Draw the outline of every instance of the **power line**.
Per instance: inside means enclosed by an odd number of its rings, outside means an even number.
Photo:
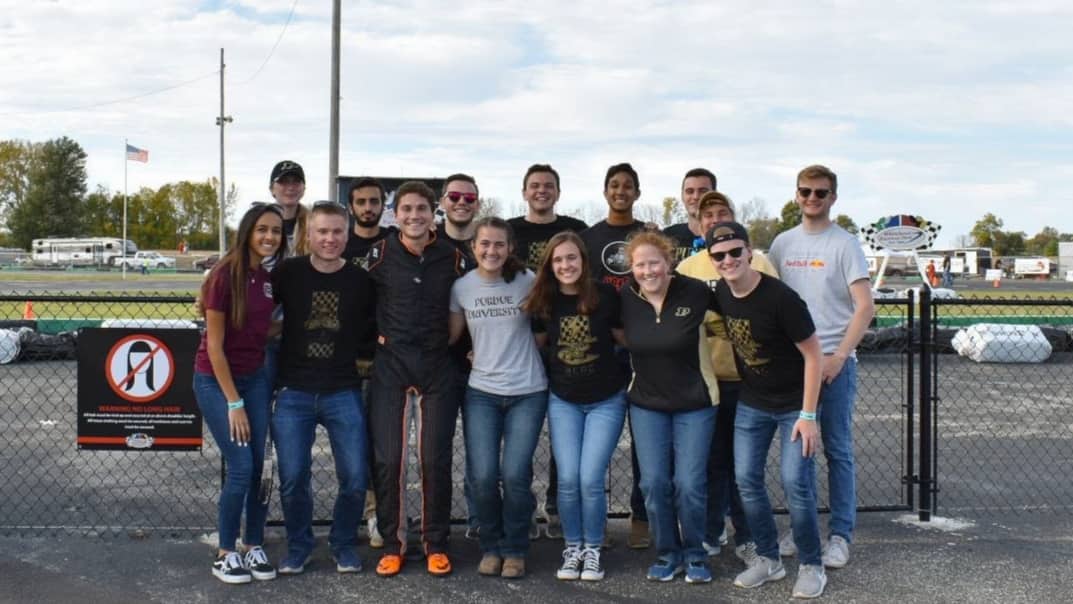
[[[273,55],[283,38],[293,17],[298,0],[294,0],[287,18],[274,44],[261,64],[251,76],[245,80],[236,83],[239,84],[245,84],[250,82],[255,79],[267,64]]]
[[[186,86],[218,74],[218,69],[190,80],[184,81],[176,84],[131,96],[86,105],[54,109],[49,109],[30,111],[20,111],[0,113],[0,117],[19,115],[36,115],[86,110],[122,103],[154,95]]]

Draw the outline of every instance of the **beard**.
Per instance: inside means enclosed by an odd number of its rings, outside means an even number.
[[[378,226],[380,222],[381,216],[377,214],[374,218],[367,220],[364,219],[360,216],[355,216],[355,221],[357,225],[363,228],[370,228]]]

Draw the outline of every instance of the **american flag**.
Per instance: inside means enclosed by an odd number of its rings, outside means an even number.
[[[148,151],[143,149],[138,148],[128,144],[126,146],[126,159],[129,161],[136,161],[144,163],[148,163]]]

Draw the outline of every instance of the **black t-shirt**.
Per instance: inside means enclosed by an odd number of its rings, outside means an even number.
[[[625,251],[627,241],[630,235],[645,228],[645,223],[637,221],[625,226],[611,226],[604,219],[585,230],[580,235],[586,246],[589,257],[593,278],[599,282],[608,284],[620,292],[629,280],[632,273]]]
[[[713,304],[713,293],[703,281],[676,274],[671,280],[658,317],[653,306],[638,292],[636,283],[622,289],[621,296],[621,315],[634,374],[628,393],[629,402],[647,409],[669,412],[691,411],[701,409],[718,401],[718,384],[711,366],[704,326],[705,313]]]
[[[815,333],[815,328],[806,304],[794,290],[779,280],[761,273],[761,280],[755,289],[743,298],[735,298],[725,281],[718,281],[715,291],[718,313],[722,315],[728,337],[734,349],[736,366],[743,383],[741,402],[760,410],[776,413],[783,413],[801,409],[804,383],[804,359],[795,345]]]
[[[580,404],[598,402],[611,397],[625,387],[627,376],[615,355],[611,329],[621,327],[620,298],[611,286],[598,283],[599,304],[591,315],[578,315],[578,296],[557,293],[553,300],[549,321],[536,319],[534,330],[538,332],[546,330],[548,338],[547,354],[549,387],[552,393],[566,401]]]
[[[368,266],[366,257],[371,246],[375,243],[383,239],[395,230],[395,227],[379,227],[378,233],[373,238],[365,238],[357,235],[351,230],[342,257],[353,264],[364,269]]]
[[[449,243],[462,253],[467,260],[469,268],[476,268],[476,263],[475,256],[472,247],[472,239],[461,240],[452,238],[447,232],[445,224],[441,223],[436,226],[437,237],[441,240]]]
[[[573,217],[558,215],[554,221],[546,224],[529,222],[523,215],[507,220],[514,232],[516,242],[515,255],[526,264],[529,269],[535,272],[545,249],[547,241],[553,236],[563,231],[571,231],[579,233],[585,230],[587,226],[584,222]]]
[[[687,258],[704,247],[703,236],[699,237],[693,233],[689,227],[688,223],[680,223],[668,227],[663,230],[663,234],[671,238],[674,243],[673,258],[672,266],[677,266],[678,263]]]
[[[276,302],[282,305],[284,314],[282,339],[277,380],[278,385],[309,392],[326,393],[357,386],[359,382],[355,361],[358,357],[369,358],[373,349],[374,331],[374,286],[366,271],[349,263],[334,273],[321,273],[312,266],[309,255],[285,259],[272,273],[273,294]]]

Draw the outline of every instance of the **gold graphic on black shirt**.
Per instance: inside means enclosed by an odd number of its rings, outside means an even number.
[[[755,341],[751,332],[751,322],[746,319],[737,319],[726,317],[728,336],[735,350],[746,366],[759,375],[767,373],[767,365],[772,361],[768,358],[760,358],[756,356],[760,345]]]
[[[310,315],[304,324],[306,331],[308,358],[330,358],[334,356],[334,333],[341,329],[338,318],[339,306],[339,293],[332,291],[314,291],[312,294]]]
[[[591,333],[589,317],[585,315],[565,316],[560,319],[560,336],[557,344],[559,348],[557,356],[564,364],[574,366],[588,364],[598,359],[600,355],[594,354],[590,351],[590,346],[598,341]]]
[[[539,264],[547,244],[547,241],[538,241],[529,243],[528,256],[526,263],[528,267],[535,272],[539,268]]]

